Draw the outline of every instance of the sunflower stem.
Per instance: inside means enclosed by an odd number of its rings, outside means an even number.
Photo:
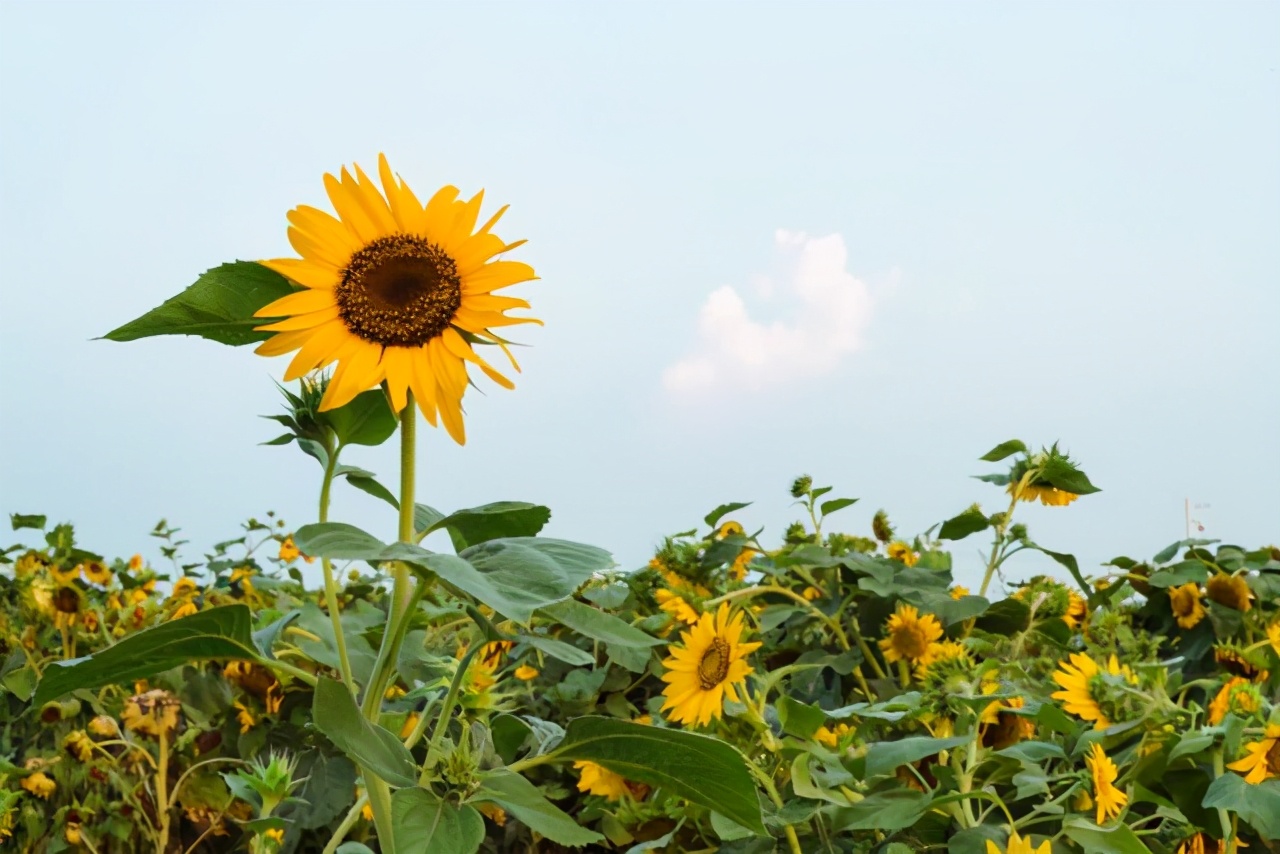
[[[461,659],[453,677],[428,744],[420,784],[424,786],[430,782],[433,766],[432,757],[438,747],[440,741],[448,727],[461,686],[473,659],[483,646],[482,638],[474,638]]]
[[[401,469],[399,521],[398,540],[407,543],[414,543],[415,523],[415,466],[416,444],[416,407],[412,392],[407,392],[405,405],[400,414],[401,444]],[[397,615],[409,606],[411,578],[408,566],[399,562],[395,569],[394,586],[391,613],[393,626]]]
[[[353,676],[344,632],[340,617],[340,604],[338,596],[337,585],[331,561],[328,557],[322,557],[322,566],[326,601],[328,607],[338,653],[341,676],[344,684],[353,695],[358,690]],[[326,448],[328,458],[322,483],[319,501],[319,522],[323,524],[328,521],[331,488],[340,449],[336,447]]]

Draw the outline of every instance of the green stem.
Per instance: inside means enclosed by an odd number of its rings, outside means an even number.
[[[1228,812],[1225,808],[1218,807],[1217,813],[1222,830],[1225,844],[1223,849],[1230,854],[1235,854],[1237,848],[1235,832],[1235,826],[1232,822]],[[1220,745],[1213,752],[1213,762],[1215,779],[1224,775],[1225,771],[1224,748]]]
[[[451,682],[427,748],[426,760],[419,785],[425,785],[429,782],[432,765],[432,757],[452,718],[454,705],[460,692],[460,687],[474,657],[483,646],[480,638],[474,638],[459,663]]]
[[[748,766],[765,789],[771,800],[780,811],[784,807],[784,803],[772,779],[753,764]],[[788,841],[789,848],[792,854],[803,854],[803,850],[800,844],[794,827],[787,823],[784,827],[784,833]]]
[[[414,613],[425,592],[423,585],[418,585],[413,588],[408,606],[392,629],[389,644],[384,637],[374,666],[363,704],[363,710],[367,719],[375,721],[381,705],[381,701],[395,667],[396,660]]]
[[[1011,520],[1018,501],[1026,485],[1029,484],[1035,472],[1031,470],[1024,474],[1019,483],[1014,486],[1008,510],[1005,514],[1002,522],[996,526],[996,535],[991,554],[978,595],[985,596],[995,571],[1000,562],[1001,552],[1005,533]]]
[[[169,758],[169,748],[166,728],[162,726],[158,738],[158,759],[156,771],[156,795],[157,816],[159,824],[158,854],[165,854],[168,848],[170,826],[168,782],[167,777]]]
[[[341,622],[341,612],[336,581],[331,561],[328,557],[322,557],[322,565],[326,599],[338,654],[341,676],[344,684],[352,694],[356,693],[357,687],[353,677],[345,636]],[[328,457],[321,488],[319,503],[319,522],[324,523],[328,521],[331,488],[340,447],[326,448]]]
[[[344,818],[323,850],[321,854],[335,854],[350,830],[359,819],[363,808],[369,802],[368,795],[364,794],[360,796]]]
[[[370,805],[374,814],[375,826],[380,849],[385,854],[396,854],[390,785],[363,766],[361,771]]]
[[[399,521],[398,540],[409,544],[414,541],[415,527],[415,495],[416,409],[413,395],[409,391],[405,407],[400,414],[401,446],[401,469]],[[412,580],[407,566],[401,563],[395,567],[394,587],[392,603],[392,617],[408,607]]]

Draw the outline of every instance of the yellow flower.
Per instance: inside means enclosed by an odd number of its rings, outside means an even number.
[[[268,714],[275,714],[279,712],[283,699],[283,691],[279,683],[276,682],[268,687],[264,700],[265,707]]]
[[[78,565],[68,570],[61,570],[55,565],[51,565],[49,568],[50,577],[54,580],[55,584],[65,586],[73,584],[81,575],[81,566]]]
[[[890,663],[905,660],[915,665],[930,664],[937,652],[934,644],[943,636],[942,627],[936,617],[930,614],[919,616],[916,607],[900,602],[886,624],[887,637],[879,641],[879,645],[884,654],[885,660]]]
[[[1073,493],[1061,490],[1047,483],[1029,484],[1023,487],[1018,494],[1018,501],[1033,502],[1038,499],[1044,506],[1065,506],[1076,500],[1079,496]],[[1014,494],[1018,486],[1018,482],[1010,484],[1007,491],[1010,495]]]
[[[1268,642],[1271,647],[1277,656],[1280,656],[1280,620],[1269,625],[1266,631]]]
[[[155,689],[130,697],[126,702],[121,718],[127,729],[156,737],[172,733],[178,727],[181,705],[177,698],[163,690]]]
[[[75,730],[68,733],[63,739],[63,748],[72,756],[81,762],[87,762],[92,758],[94,747],[94,741],[82,730]]]
[[[652,725],[652,716],[648,714],[642,714],[634,719],[632,722],[645,725]]]
[[[21,556],[14,564],[14,570],[15,576],[21,578],[33,575],[47,566],[43,558],[37,553],[33,551],[28,551]]]
[[[744,579],[750,563],[761,552],[748,548],[742,550],[734,560],[730,568],[729,573],[732,578],[737,581],[741,581]]]
[[[1088,614],[1087,601],[1073,590],[1067,589],[1068,603],[1067,609],[1062,618],[1069,628],[1074,629],[1082,625],[1086,621]]]
[[[914,566],[918,561],[919,555],[913,551],[909,545],[901,541],[894,541],[888,545],[886,550],[889,558],[899,561],[909,567]]]
[[[357,165],[354,177],[343,167],[340,179],[326,174],[325,187],[339,218],[304,205],[290,212],[289,240],[302,258],[269,260],[262,263],[304,287],[258,310],[256,317],[286,319],[257,328],[278,333],[258,348],[260,355],[274,356],[298,350],[285,374],[286,382],[337,361],[337,366],[319,409],[341,407],[359,393],[384,381],[393,410],[401,412],[411,391],[428,422],[435,426],[438,416],[455,442],[466,443],[460,402],[470,381],[465,363],[471,362],[503,388],[515,385],[474,352],[474,343],[498,344],[518,371],[504,340],[490,329],[540,320],[506,316],[509,309],[530,307],[524,299],[495,295],[494,291],[536,278],[532,267],[520,262],[493,259],[525,242],[506,243],[490,231],[506,208],[476,229],[483,193],[462,202],[455,187],[445,186],[424,205],[393,174],[384,156],[379,156],[381,191]]]
[[[1092,777],[1093,793],[1096,804],[1096,822],[1100,825],[1109,819],[1118,816],[1128,800],[1128,796],[1113,785],[1118,775],[1118,769],[1112,760],[1106,756],[1101,745],[1095,742],[1092,746],[1086,762]]]
[[[278,847],[283,844],[285,833],[283,829],[279,828],[269,828],[264,831],[264,837],[270,840]]]
[[[91,719],[88,725],[88,731],[95,736],[101,738],[112,738],[119,735],[119,729],[115,720],[109,716],[103,715],[99,715]]]
[[[802,597],[808,601],[813,601],[822,598],[823,594],[821,590],[812,586],[807,586],[802,592]]]
[[[1178,625],[1184,629],[1191,629],[1205,617],[1206,611],[1201,602],[1201,595],[1198,585],[1193,582],[1183,585],[1169,588],[1168,593],[1172,612]]]
[[[538,669],[523,663],[514,672],[514,676],[519,680],[528,682],[536,678],[540,672]]]
[[[233,706],[238,710],[236,717],[238,723],[242,734],[249,732],[256,725],[257,721],[253,713],[247,706],[237,700]]]
[[[483,663],[492,670],[496,669],[502,662],[507,654],[514,646],[514,641],[493,641],[485,644],[480,651],[480,656]]]
[[[406,717],[399,734],[401,740],[407,739],[415,730],[420,720],[420,715],[415,712],[410,712]]]
[[[488,802],[476,804],[477,809],[486,817],[490,819],[499,827],[504,827],[507,819],[507,813],[503,808],[495,804]]]
[[[292,562],[297,559],[300,553],[291,536],[287,536],[281,543],[279,548],[278,559],[286,563]]]
[[[1247,651],[1234,644],[1219,644],[1214,646],[1214,659],[1225,670],[1235,676],[1240,676],[1257,683],[1266,682],[1269,676],[1269,671],[1261,668],[1250,658]]]
[[[57,788],[56,782],[42,771],[37,771],[22,778],[20,782],[21,787],[36,797],[47,800],[53,795]]]
[[[1226,766],[1232,770],[1245,773],[1245,782],[1252,784],[1258,784],[1275,777],[1280,777],[1280,724],[1268,724],[1262,740],[1245,745],[1248,756]]]
[[[174,585],[170,595],[170,599],[181,599],[193,596],[199,589],[197,583],[191,577],[185,576],[177,581]]]
[[[64,832],[64,837],[67,843],[74,846],[78,846],[82,843],[81,826],[78,822],[69,822],[65,825]]]
[[[109,568],[99,561],[90,561],[81,565],[80,570],[83,574],[86,580],[96,585],[104,587],[108,585],[112,579],[113,575]]]
[[[713,535],[714,539],[722,539],[729,536],[744,534],[744,528],[740,523],[731,520],[722,523]]]
[[[746,677],[753,672],[745,657],[761,646],[760,642],[742,643],[743,618],[740,612],[731,617],[728,603],[722,603],[717,613],[703,613],[689,630],[681,633],[681,645],[672,645],[663,663],[667,672],[660,678],[668,683],[663,692],[666,699],[661,711],[671,710],[670,720],[688,725],[699,724],[704,725],[722,717],[724,699],[738,700],[738,691],[744,687]]]
[[[840,740],[850,733],[852,730],[848,724],[840,723],[833,728],[822,726],[814,733],[814,739],[820,743],[834,750],[838,745]]]
[[[1029,837],[1022,837],[1011,831],[1006,849],[1002,852],[998,846],[991,840],[986,840],[986,854],[1051,854],[1051,844],[1049,840],[1044,841],[1038,848],[1033,848]]]
[[[1208,706],[1208,724],[1215,726],[1224,721],[1229,711],[1241,714],[1251,714],[1258,711],[1258,694],[1251,681],[1242,676],[1232,676],[1226,683]]]
[[[1245,579],[1240,576],[1233,576],[1222,572],[1218,573],[1206,583],[1206,593],[1209,598],[1225,606],[1243,612],[1249,611],[1251,607],[1251,592]]]
[[[197,605],[193,602],[188,601],[183,603],[170,615],[169,620],[176,620],[198,613],[199,609]]]
[[[698,612],[680,596],[666,589],[660,589],[655,592],[655,597],[659,605],[660,609],[672,615],[677,620],[683,623],[693,625],[699,618]]]
[[[1111,725],[1092,693],[1091,682],[1103,669],[1087,655],[1072,652],[1069,656],[1070,663],[1062,660],[1051,678],[1064,690],[1053,693],[1050,697],[1062,701],[1065,711],[1087,721],[1095,721],[1095,729],[1105,729]],[[1122,676],[1132,684],[1136,684],[1137,678],[1127,665],[1120,665],[1114,653],[1109,659],[1105,671],[1109,675]]]
[[[142,569],[144,565],[143,557],[139,554],[135,554],[130,559],[128,563],[128,569],[132,572],[136,572]]]
[[[629,794],[626,780],[620,775],[591,761],[574,761],[574,767],[580,771],[580,779],[577,785],[578,790],[587,793],[604,797],[611,801],[617,801]]]
[[[970,595],[970,589],[962,585],[954,585],[950,591],[951,599],[958,600]]]
[[[1214,840],[1202,833],[1197,833],[1181,843],[1175,854],[1226,854],[1226,840]],[[1245,848],[1245,843],[1237,838],[1237,849]]]

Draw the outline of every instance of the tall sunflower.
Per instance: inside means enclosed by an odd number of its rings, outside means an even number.
[[[1063,690],[1053,693],[1050,697],[1062,701],[1065,711],[1087,721],[1094,721],[1095,729],[1105,729],[1112,723],[1101,708],[1098,697],[1094,693],[1093,681],[1104,669],[1089,656],[1078,653],[1071,653],[1068,661],[1059,662],[1059,669],[1052,674],[1052,678]],[[1112,676],[1121,676],[1133,685],[1138,680],[1128,665],[1120,665],[1116,656],[1112,653],[1106,665],[1105,673]]]
[[[745,657],[761,646],[759,642],[743,643],[741,639],[744,626],[741,612],[731,617],[728,603],[722,603],[716,613],[703,613],[691,629],[681,633],[682,646],[673,645],[663,663],[667,671],[661,679],[668,683],[662,694],[667,698],[661,710],[671,710],[671,719],[679,723],[704,725],[722,717],[724,699],[737,700],[746,678],[753,671]]]
[[[302,288],[260,309],[257,318],[285,318],[257,328],[277,333],[257,349],[258,354],[274,356],[297,351],[285,374],[286,382],[334,362],[338,363],[320,406],[321,411],[343,406],[360,392],[385,381],[394,411],[402,411],[411,391],[428,422],[437,426],[437,416],[456,443],[466,443],[461,401],[469,381],[466,365],[469,361],[502,387],[513,388],[513,383],[476,353],[473,344],[495,344],[503,349],[515,370],[520,370],[505,343],[492,329],[540,320],[506,316],[509,309],[530,307],[525,300],[494,294],[500,289],[536,278],[529,264],[494,259],[525,241],[506,243],[490,231],[506,208],[476,228],[484,191],[464,202],[452,185],[442,188],[424,204],[392,172],[384,155],[379,156],[380,189],[359,166],[323,180],[337,217],[305,204],[290,211],[288,237],[300,257],[262,262]]]
[[[1267,726],[1262,740],[1245,745],[1248,756],[1228,765],[1228,768],[1245,774],[1245,782],[1258,785],[1268,779],[1280,777],[1280,724],[1272,724]]]
[[[886,637],[878,642],[886,661],[891,663],[903,660],[917,666],[930,664],[941,650],[936,642],[943,636],[942,626],[935,616],[930,614],[920,616],[916,607],[900,602],[895,611],[886,622]]]
[[[1115,764],[1105,753],[1101,745],[1096,742],[1092,745],[1090,753],[1086,758],[1086,764],[1091,774],[1097,811],[1095,820],[1100,825],[1110,818],[1118,816],[1128,800],[1128,796],[1113,785],[1118,775],[1118,770]]]

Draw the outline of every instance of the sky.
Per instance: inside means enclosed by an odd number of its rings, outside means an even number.
[[[802,472],[861,502],[831,518],[833,527],[866,535],[875,509],[886,508],[901,534],[918,534],[975,502],[1002,510],[1005,496],[971,476],[998,470],[976,458],[1006,439],[1063,444],[1102,490],[1065,509],[1023,505],[1017,514],[1044,547],[1076,554],[1087,573],[1118,554],[1146,558],[1185,534],[1184,501],[1208,505],[1206,534],[1251,547],[1280,542],[1280,71],[1280,5],[1273,3],[760,3],[610,4],[36,3],[0,3],[0,510],[74,521],[84,546],[111,556],[159,555],[148,533],[160,517],[182,528],[195,555],[271,508],[295,527],[314,520],[320,468],[294,448],[269,447],[285,361],[182,336],[120,344],[95,339],[162,302],[223,261],[288,256],[285,213],[297,204],[326,205],[321,176],[355,161],[370,169],[381,151],[420,197],[447,183],[486,194],[486,212],[510,203],[499,234],[530,241],[512,256],[533,264],[541,279],[516,289],[546,326],[517,328],[523,372],[510,392],[480,378],[466,397],[468,445],[456,447],[441,430],[420,430],[418,498],[445,511],[500,500],[536,501],[554,509],[545,534],[605,546],[625,569],[643,564],[664,535],[693,527],[720,502],[753,501],[737,518],[769,544],[799,515],[787,487]],[[395,513],[363,493],[340,487],[331,516],[394,539]],[[395,485],[398,453],[392,444],[346,457]],[[954,549],[959,581],[976,583],[984,541],[972,537]],[[1010,580],[1055,568],[1024,553],[1007,567]]]

